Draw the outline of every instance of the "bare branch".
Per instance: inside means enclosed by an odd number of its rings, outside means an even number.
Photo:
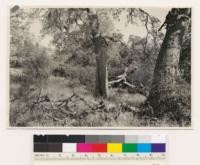
[[[104,39],[108,39],[110,41],[114,42],[118,42],[122,44],[124,44],[124,42],[122,40],[114,38],[115,37],[107,36],[103,36]]]
[[[145,42],[143,46],[144,50],[143,49],[144,54],[146,54],[146,50],[148,41],[149,31],[148,26],[149,16],[150,15],[146,14],[145,26],[147,33],[145,40]]]

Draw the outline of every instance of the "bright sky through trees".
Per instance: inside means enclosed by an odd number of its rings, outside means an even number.
[[[124,35],[123,40],[126,41],[128,40],[129,35],[137,35],[143,37],[146,35],[146,31],[145,27],[140,25],[132,24],[127,25],[126,21],[126,16],[124,15],[123,17],[122,15],[120,21],[114,21],[114,26],[116,27],[118,27],[113,30],[121,33]],[[40,32],[42,28],[41,22],[37,19],[35,19],[32,23],[30,28],[31,32],[35,35],[36,40],[39,41],[40,44],[44,46],[48,46],[52,38],[50,35],[46,35],[43,39],[41,36]],[[146,11],[151,15],[156,17],[160,19],[161,23],[164,22],[166,16],[170,8],[142,8]]]

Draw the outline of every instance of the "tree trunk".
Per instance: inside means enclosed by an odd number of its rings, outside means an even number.
[[[101,34],[99,28],[99,22],[98,17],[95,11],[92,11],[92,9],[88,9],[89,14],[89,18],[91,29],[92,38],[94,46],[94,50],[96,57],[96,81],[95,90],[95,94],[98,98],[98,96],[106,98],[108,94],[108,84],[107,65],[107,54],[104,42],[101,36]]]
[[[97,56],[96,57],[96,83],[95,94],[96,96],[100,96],[106,98],[108,94],[108,82],[107,65],[107,57],[105,51],[101,50]]]
[[[191,9],[172,9],[168,14],[165,22],[167,27],[165,28],[167,29],[166,34],[159,53],[154,72],[153,82],[152,83],[152,87],[148,99],[151,105],[154,109],[154,111],[159,111],[160,103],[167,100],[175,95],[176,82],[176,78],[178,74],[179,70],[179,61],[181,50],[182,43],[185,29],[187,28],[188,24],[189,11],[187,11]]]

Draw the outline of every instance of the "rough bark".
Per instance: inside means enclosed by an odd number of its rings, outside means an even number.
[[[168,14],[165,22],[167,31],[158,56],[156,63],[152,85],[148,100],[155,111],[159,110],[160,105],[159,104],[164,101],[169,99],[176,95],[175,91],[176,85],[176,78],[179,72],[179,62],[181,50],[185,29],[187,29],[189,23],[188,19],[190,16],[190,9],[172,9]]]
[[[99,28],[99,22],[98,17],[95,11],[94,11],[90,9],[88,11],[89,15],[89,19],[91,28],[92,38],[94,47],[94,51],[96,56],[96,81],[95,90],[95,94],[98,98],[98,96],[106,98],[108,94],[108,83],[107,64],[107,55],[105,46],[104,41],[101,36],[101,34]]]
[[[95,93],[96,91],[96,96],[101,96],[105,98],[107,97],[108,93],[108,81],[107,64],[107,57],[105,51],[101,50],[98,55],[97,57],[96,55],[96,86]]]

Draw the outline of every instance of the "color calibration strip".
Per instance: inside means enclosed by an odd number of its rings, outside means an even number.
[[[70,136],[64,135],[34,135],[34,153],[90,153],[165,153],[166,151],[166,140],[165,136],[157,135],[153,136],[147,135],[125,135],[127,136],[121,135],[68,135]]]
[[[147,153],[154,152],[165,152],[165,144],[163,143],[152,143],[154,144],[146,143],[140,143],[136,144],[132,143],[114,143],[100,144],[80,143],[49,143],[43,144],[39,143],[35,143],[34,146],[34,152],[71,152],[69,153],[76,152],[103,152],[112,153],[131,152],[149,152]]]

